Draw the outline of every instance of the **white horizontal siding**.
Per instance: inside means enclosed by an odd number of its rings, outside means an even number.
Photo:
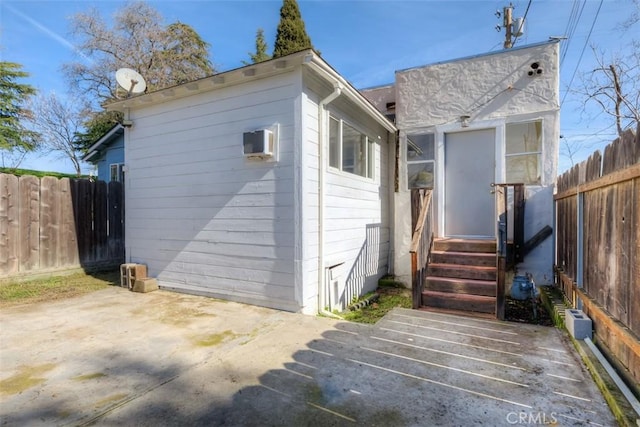
[[[318,294],[318,194],[319,155],[318,150],[318,103],[317,94],[305,89],[301,107],[302,129],[302,139],[303,143],[300,148],[300,155],[303,171],[301,178],[302,199],[301,210],[302,215],[300,233],[302,249],[301,260],[302,291],[301,299],[303,304],[306,308],[306,312],[317,312],[318,306],[317,298]]]
[[[129,130],[126,151],[127,166],[126,205],[126,243],[128,260],[148,264],[150,275],[158,278],[161,286],[243,302],[290,310],[299,310],[299,305],[295,300],[294,249],[295,245],[294,208],[294,104],[299,96],[299,74],[287,73],[131,111],[134,127]],[[242,153],[242,132],[269,127],[279,123],[279,157],[277,162],[247,160]]]
[[[325,256],[324,269],[340,263],[341,287],[339,298],[346,304],[355,296],[376,288],[378,279],[387,272],[390,246],[388,167],[387,131],[367,115],[341,96],[328,106],[328,110],[347,120],[375,139],[380,138],[376,144],[374,180],[334,170],[325,166],[324,230]],[[318,148],[318,102],[332,91],[311,75],[307,75],[305,80],[308,95],[305,107],[305,156],[307,167],[304,177],[308,195],[305,200],[304,235],[306,284],[311,283],[309,294],[317,293],[319,240],[318,235],[318,169],[319,165]],[[324,138],[326,142],[326,129]]]

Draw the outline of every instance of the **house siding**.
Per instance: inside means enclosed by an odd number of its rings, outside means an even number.
[[[390,214],[388,144],[388,134],[386,130],[341,95],[326,107],[330,113],[344,120],[377,141],[375,145],[375,156],[374,179],[368,179],[324,166],[325,174],[324,219],[325,239],[324,269],[335,266],[334,278],[338,277],[338,289],[332,289],[334,301],[344,308],[353,298],[375,289],[379,278],[388,272],[388,264],[390,245]],[[307,172],[304,176],[306,189],[304,234],[305,260],[305,285],[308,290],[308,295],[317,298],[319,241],[318,236],[318,136],[318,103],[332,92],[331,87],[315,78],[311,73],[307,73],[304,80],[306,99],[304,116],[305,142],[304,147]],[[328,151],[325,145],[325,163],[328,158]],[[328,126],[323,131],[326,140]]]
[[[292,311],[299,311],[301,299],[296,294],[296,243],[294,143],[296,132],[295,110],[300,98],[300,72],[288,72],[265,79],[259,79],[131,111],[134,127],[128,130],[126,153],[128,169],[126,179],[126,244],[128,261],[147,263],[150,276],[157,277],[162,287]],[[247,160],[242,153],[242,133],[268,127],[279,124],[278,161]]]
[[[102,153],[100,157],[95,163],[97,167],[97,172],[98,174],[97,179],[102,181],[109,182],[110,180],[110,164],[120,164],[124,163],[124,136],[120,135],[114,142],[110,143],[108,148]]]
[[[407,134],[433,132],[436,136],[436,206],[443,206],[443,193],[438,185],[444,178],[443,165],[444,142],[446,133],[468,130],[496,129],[496,182],[504,182],[504,127],[509,123],[536,120],[543,120],[541,172],[540,185],[526,186],[525,239],[529,239],[545,225],[553,226],[553,212],[552,197],[557,168],[559,129],[559,43],[547,43],[396,72],[396,119],[400,134],[399,193],[395,196],[394,207],[396,213],[410,212],[410,194],[407,183],[406,138]],[[522,272],[531,272],[537,284],[551,283],[553,279],[552,269],[553,259],[552,239],[548,238],[517,267]],[[411,239],[411,217],[397,214],[395,221],[396,233],[395,270],[400,280],[410,284],[409,246]],[[527,75],[533,61],[541,65],[543,73],[532,77]],[[460,118],[463,115],[470,115],[469,128],[461,128]],[[435,231],[442,236],[440,215]]]

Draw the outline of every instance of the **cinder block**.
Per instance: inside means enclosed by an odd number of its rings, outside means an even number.
[[[590,318],[586,316],[582,310],[570,309],[565,309],[565,324],[568,331],[575,339],[582,340],[586,338],[592,339],[592,322]]]
[[[136,292],[145,293],[154,291],[159,289],[157,279],[153,278],[143,278],[139,279],[136,279],[133,287],[132,291]]]
[[[135,280],[147,277],[147,267],[143,264],[127,263],[120,266],[121,277],[120,282],[122,287],[126,287],[130,289],[133,287]]]

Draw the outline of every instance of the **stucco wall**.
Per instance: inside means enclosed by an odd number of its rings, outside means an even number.
[[[395,212],[410,212],[410,193],[407,187],[406,134],[433,132],[436,137],[436,176],[443,177],[445,135],[449,132],[492,128],[496,130],[496,182],[505,182],[504,138],[505,126],[509,123],[538,120],[543,122],[540,185],[528,186],[526,190],[525,239],[530,238],[545,225],[553,226],[552,192],[557,172],[559,129],[559,43],[546,43],[400,71],[396,73],[396,119],[400,134],[400,161],[399,170],[400,190],[394,201]],[[410,264],[408,251],[411,237],[411,219],[406,215],[396,215],[395,274],[406,283],[410,283]],[[552,239],[548,239],[528,256],[519,271],[532,273],[537,284],[550,283],[553,277],[551,272],[553,260]],[[436,178],[436,209],[441,213],[443,192],[438,187],[440,179]],[[464,115],[469,116],[468,127],[462,128],[460,118]],[[537,62],[542,74],[537,74],[530,66]],[[441,214],[436,231],[441,236]],[[529,76],[528,71],[534,71],[534,76]]]

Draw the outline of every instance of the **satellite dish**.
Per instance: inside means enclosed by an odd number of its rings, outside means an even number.
[[[143,77],[139,73],[132,69],[128,68],[121,68],[116,71],[116,75],[115,75],[118,85],[126,91],[127,91],[127,95],[143,93],[146,89],[146,83]]]

